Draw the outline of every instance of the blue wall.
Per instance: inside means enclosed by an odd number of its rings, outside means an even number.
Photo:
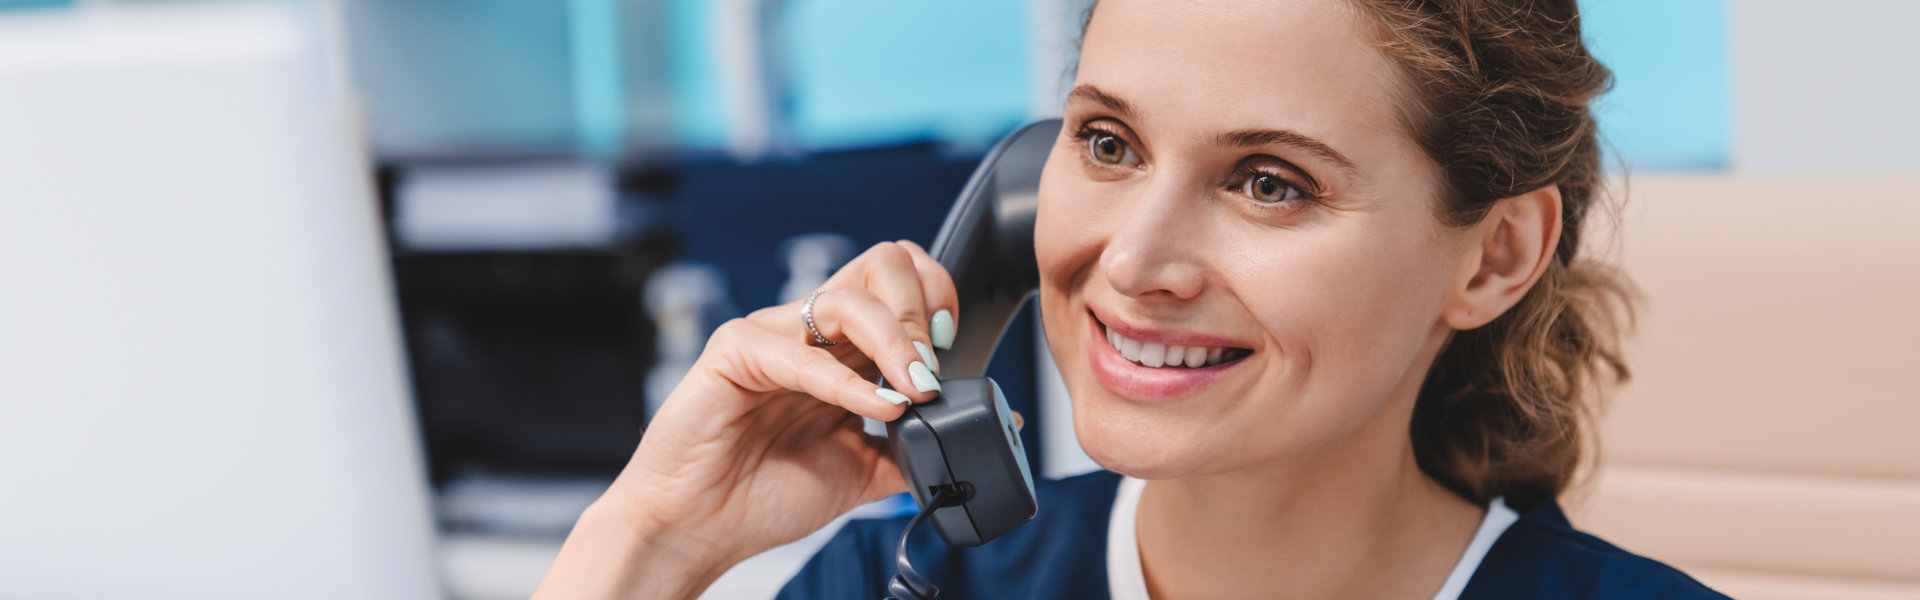
[[[711,45],[716,1],[665,0],[665,28],[630,27],[625,31],[666,31],[665,56],[609,57],[609,39],[575,40],[582,32],[621,36],[618,30],[593,26],[595,14],[619,14],[618,0],[523,3],[517,0],[348,0],[358,74],[369,98],[376,139],[407,145],[444,143],[510,146],[535,145],[603,149],[621,142],[620,98],[600,100],[578,96],[622,93],[618,82],[584,77],[615,70],[606,60],[665,62],[673,108],[672,139],[681,147],[702,151],[724,147],[727,127]],[[1026,1],[906,2],[879,0],[792,0],[783,19],[789,42],[784,46],[793,88],[789,109],[795,140],[801,148],[832,150],[931,140],[984,144],[1026,118],[1030,98],[1028,12]],[[1598,104],[1604,135],[1628,165],[1638,171],[1724,169],[1730,153],[1729,10],[1725,0],[1586,0],[1582,3],[1590,46],[1616,72],[1617,87]]]
[[[793,3],[790,16],[797,136],[804,147],[841,147],[882,144],[915,139],[993,136],[1024,117],[1029,93],[1026,6],[1018,0],[992,0],[972,3],[859,0],[801,0]],[[1591,50],[1615,71],[1616,86],[1596,107],[1610,148],[1634,170],[1689,170],[1726,168],[1730,144],[1729,22],[1725,0],[1584,0],[1581,5]],[[720,147],[726,130],[708,51],[708,2],[676,0],[674,58],[679,141],[695,147]]]
[[[62,6],[70,4],[70,0],[0,0],[0,10],[16,8]]]
[[[1019,0],[984,0],[972,2],[891,2],[879,0],[797,0],[789,3],[785,21],[790,42],[787,56],[793,87],[791,112],[796,140],[804,147],[835,149],[930,139],[980,140],[1002,135],[1025,118],[1029,91],[1026,4]],[[672,9],[672,67],[678,140],[694,147],[720,147],[726,134],[715,67],[711,57],[712,3],[701,0],[675,0]]]
[[[1731,121],[1730,47],[1728,9],[1723,0],[1586,0],[1581,3],[1590,50],[1611,67],[1616,77],[1615,88],[1597,106],[1604,137],[1633,170],[1717,170],[1726,168],[1729,162]]]

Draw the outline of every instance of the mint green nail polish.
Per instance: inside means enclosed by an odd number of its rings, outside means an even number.
[[[934,314],[931,320],[930,327],[931,338],[934,346],[943,350],[951,349],[956,333],[955,321],[950,311],[943,308]]]
[[[938,380],[924,362],[914,361],[908,367],[909,375],[916,389],[922,392],[941,392],[941,386]]]
[[[910,398],[894,390],[885,388],[878,388],[875,393],[881,398],[894,405],[903,405],[910,403]]]
[[[922,358],[924,362],[928,364],[933,372],[938,373],[940,369],[938,360],[933,351],[920,341],[912,341],[913,345]]]

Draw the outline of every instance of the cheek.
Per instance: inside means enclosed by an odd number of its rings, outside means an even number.
[[[1070,294],[1092,260],[1097,260],[1098,246],[1083,225],[1087,203],[1080,200],[1082,191],[1075,188],[1084,184],[1067,172],[1063,159],[1076,158],[1061,151],[1062,144],[1057,144],[1043,170],[1039,187],[1034,236],[1036,257],[1040,275],[1038,305],[1044,333],[1056,359],[1063,364],[1075,364],[1078,346],[1072,337],[1080,331],[1069,319],[1080,313],[1073,308],[1074,300]]]
[[[1078,167],[1076,157],[1067,152],[1066,144],[1059,144],[1052,152],[1041,176],[1035,227],[1035,252],[1041,276],[1042,303],[1064,300],[1064,295],[1099,257],[1103,211],[1099,211],[1090,183],[1070,172]]]
[[[1378,405],[1407,375],[1439,324],[1448,276],[1447,251],[1429,229],[1417,223],[1402,225],[1376,223],[1291,241],[1287,251],[1265,265],[1247,267],[1257,290],[1242,293],[1248,300],[1248,307],[1280,346],[1288,373],[1305,376],[1298,384],[1306,401],[1352,408]]]

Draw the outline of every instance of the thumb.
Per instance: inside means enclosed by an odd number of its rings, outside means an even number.
[[[907,491],[906,484],[885,437],[868,436],[867,442],[874,449],[876,458],[867,488],[862,496],[862,503],[875,501],[896,494]]]

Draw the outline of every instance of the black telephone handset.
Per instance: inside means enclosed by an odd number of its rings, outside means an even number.
[[[1034,518],[1038,509],[1031,473],[1005,397],[998,385],[984,375],[992,355],[1009,324],[1038,287],[1039,276],[1033,241],[1040,174],[1062,127],[1058,119],[1027,125],[1001,141],[981,162],[961,192],[934,241],[930,254],[951,274],[957,290],[959,327],[952,348],[939,352],[943,391],[937,399],[912,405],[887,427],[892,452],[921,514],[914,520],[930,519],[938,533],[952,546],[968,547],[981,545]],[[901,572],[890,587],[897,598],[929,598],[938,592],[914,575],[906,561],[905,542],[914,525],[910,525],[902,537],[899,553]]]

